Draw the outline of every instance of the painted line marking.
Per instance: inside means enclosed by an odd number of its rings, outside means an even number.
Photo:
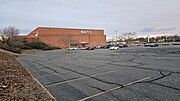
[[[98,93],[94,95],[92,95],[88,97],[78,100],[79,101],[84,101],[97,96],[110,92],[114,90],[116,90],[122,88],[122,86],[119,86],[114,88],[113,88],[109,90],[99,93]],[[129,86],[142,81],[152,78],[150,77],[145,77],[147,78],[143,78],[139,80],[125,84],[124,86],[123,84],[123,87]]]
[[[89,78],[91,77],[85,77],[87,76],[75,79],[62,82],[52,84],[44,86],[47,87],[54,86],[55,85],[67,83],[72,82],[78,80]],[[112,70],[114,71],[110,71],[98,74],[92,75],[89,76],[93,76],[92,77],[106,74],[114,72],[116,72],[116,70]]]

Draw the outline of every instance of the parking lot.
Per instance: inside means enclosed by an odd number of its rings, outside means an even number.
[[[90,51],[86,50],[72,50],[69,54],[63,50],[59,50],[47,51],[37,53],[27,56],[19,57],[18,60],[30,71],[33,76],[39,80],[56,99],[58,101],[110,101],[180,101],[180,47],[178,46],[176,47],[170,47],[140,48],[123,48],[116,50],[102,49],[98,49]]]

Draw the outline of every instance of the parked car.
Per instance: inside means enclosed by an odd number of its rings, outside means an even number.
[[[103,47],[101,46],[96,46],[96,49],[101,49]]]
[[[123,47],[128,47],[128,45],[127,44],[123,44]]]
[[[107,49],[108,49],[114,45],[107,45],[105,46],[103,47]]]
[[[119,44],[118,46],[119,48],[123,48],[123,45]]]
[[[93,50],[97,47],[88,47],[84,50]]]
[[[117,46],[113,46],[108,49],[112,50],[116,50],[120,48]]]
[[[88,48],[84,47],[82,47],[77,49],[81,50],[86,50]]]
[[[128,47],[128,45],[126,44],[119,44],[119,46],[118,44],[119,48]]]
[[[68,48],[68,50],[77,50],[79,48],[75,47],[72,47]]]
[[[158,47],[158,44],[156,43],[147,43],[143,45],[146,47]]]

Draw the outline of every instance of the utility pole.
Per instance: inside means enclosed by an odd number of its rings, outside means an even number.
[[[117,44],[117,30],[115,30],[116,38],[116,46]]]
[[[150,39],[149,41],[149,37],[151,36],[147,35],[147,40],[148,38],[147,42],[149,43]]]

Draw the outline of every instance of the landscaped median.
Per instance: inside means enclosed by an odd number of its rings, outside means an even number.
[[[44,89],[42,85],[38,83],[38,81],[32,77],[30,73],[17,61],[15,56],[10,54],[6,53],[0,51],[0,101],[9,101],[13,100],[18,101],[30,101],[28,100],[37,101],[54,101],[54,98]]]

